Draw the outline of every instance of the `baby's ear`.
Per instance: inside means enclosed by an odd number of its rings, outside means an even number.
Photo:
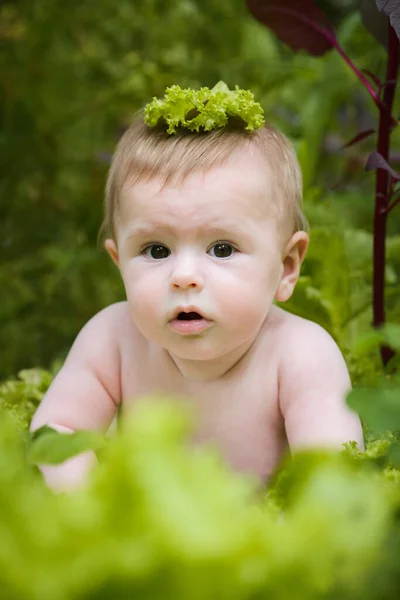
[[[115,241],[112,239],[107,239],[104,244],[104,246],[111,258],[118,268],[119,268],[119,259],[118,250]]]
[[[307,233],[303,231],[299,231],[292,235],[292,236],[288,242],[283,253],[281,276],[280,281],[275,296],[275,300],[279,302],[285,302],[291,297],[300,274],[300,268],[306,254],[309,243],[309,237]]]

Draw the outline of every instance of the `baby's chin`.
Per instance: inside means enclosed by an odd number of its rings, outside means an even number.
[[[225,355],[228,350],[215,343],[211,344],[209,342],[196,338],[196,336],[186,336],[178,342],[167,344],[163,347],[171,354],[182,360],[197,361],[213,361]]]
[[[178,360],[185,361],[202,362],[205,368],[209,362],[211,364],[221,361],[229,360],[229,356],[236,356],[241,354],[240,348],[242,344],[238,343],[238,339],[220,341],[209,339],[192,336],[185,336],[184,338],[164,346],[171,356],[175,356]]]
[[[199,362],[204,363],[204,367],[208,363],[217,361],[223,357],[225,353],[221,351],[219,353],[216,349],[208,350],[203,350],[189,349],[191,350],[186,352],[179,348],[166,348],[170,355],[182,361],[186,361]]]

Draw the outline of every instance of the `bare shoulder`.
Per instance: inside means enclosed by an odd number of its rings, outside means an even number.
[[[64,368],[68,370],[79,370],[83,367],[91,371],[110,392],[114,398],[120,398],[120,376],[121,350],[123,339],[130,335],[130,331],[132,327],[126,302],[120,302],[109,306],[99,312],[88,321],[78,334],[66,360]]]
[[[88,323],[95,321],[99,324],[103,324],[112,328],[124,328],[129,320],[130,322],[128,305],[127,301],[121,301],[108,306],[100,311],[95,315],[92,318]]]
[[[128,317],[126,303],[118,303],[104,309],[92,317],[79,332],[62,367],[54,379],[35,414],[31,424],[32,430],[49,423],[72,430],[83,429],[94,429],[107,430],[115,415],[117,407],[121,399],[121,334],[127,329]]]
[[[278,317],[279,323],[277,339],[278,339],[279,365],[279,381],[282,394],[282,401],[286,402],[297,395],[295,391],[301,389],[322,389],[330,386],[345,391],[351,388],[350,378],[344,358],[338,345],[331,335],[317,323],[279,309]]]
[[[86,351],[88,343],[93,351],[97,349],[104,351],[114,351],[118,345],[121,333],[126,331],[127,326],[129,322],[129,316],[126,302],[119,302],[105,308],[93,316],[84,326],[81,330],[76,339],[75,345],[79,347],[85,346]]]
[[[358,416],[350,411],[346,404],[346,397],[351,387],[350,377],[342,352],[333,338],[324,328],[314,322],[285,312],[280,309],[279,317],[279,404],[284,420],[290,447],[321,445],[332,445],[336,447],[349,440],[356,440],[362,448],[363,442],[362,428]]]
[[[314,356],[322,359],[328,355],[337,355],[342,357],[341,351],[332,336],[321,326],[315,322],[288,312],[280,308],[275,306],[275,313],[274,317],[275,321],[276,336],[279,341],[279,345],[282,365],[288,362],[288,356],[292,359],[296,357],[301,363]]]

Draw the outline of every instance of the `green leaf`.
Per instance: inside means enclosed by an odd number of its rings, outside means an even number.
[[[400,350],[400,325],[388,323],[378,329],[372,329],[360,337],[357,341],[354,349],[357,354],[366,354],[380,347],[382,344],[386,344],[395,350]]]
[[[382,334],[377,330],[372,329],[359,337],[356,342],[354,346],[354,350],[355,354],[360,355],[368,354],[373,351],[377,349],[382,344],[383,340]]]
[[[373,432],[378,433],[386,431],[400,431],[400,389],[377,389],[359,388],[351,391],[347,399],[348,405],[358,413],[363,421],[368,425]]]
[[[232,92],[224,81],[219,81],[211,90],[211,94],[212,94],[219,92],[226,93],[228,94]]]
[[[390,347],[396,350],[400,350],[400,325],[390,324],[392,323],[388,323],[381,329],[381,333],[385,342],[387,342]]]
[[[398,443],[393,443],[390,447],[388,451],[388,457],[392,466],[396,468],[400,468],[400,444]]]
[[[28,459],[30,463],[37,464],[59,464],[72,457],[85,451],[91,450],[96,451],[100,450],[107,444],[107,438],[103,435],[93,431],[82,430],[70,434],[66,433],[60,433],[48,426],[43,426],[34,432],[31,436],[28,451]]]

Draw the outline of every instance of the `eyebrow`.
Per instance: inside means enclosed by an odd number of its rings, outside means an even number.
[[[197,231],[208,233],[231,233],[243,236],[249,236],[250,232],[238,224],[226,222],[225,223],[205,224],[199,227]],[[168,225],[162,224],[157,225],[148,223],[148,224],[134,225],[127,235],[127,239],[138,236],[144,236],[163,233],[167,232],[174,234],[175,232],[175,228]]]

